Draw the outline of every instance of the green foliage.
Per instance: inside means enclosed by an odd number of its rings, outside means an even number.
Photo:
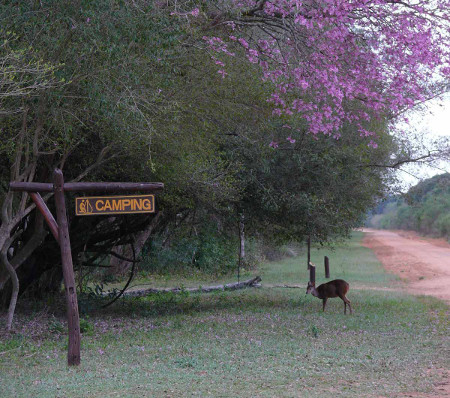
[[[311,327],[311,332],[313,336],[313,337],[318,338],[319,336],[320,330],[317,326],[313,324]]]
[[[229,237],[217,230],[212,223],[200,224],[200,230],[186,229],[181,229],[171,238],[169,242],[161,237],[152,240],[151,245],[147,250],[148,253],[140,267],[141,270],[165,274],[170,272],[188,270],[192,268],[205,273],[227,273],[236,268],[237,264],[237,255],[238,245],[237,238]]]
[[[24,346],[28,346],[28,341],[26,340],[22,334],[18,333],[11,336],[10,338],[6,339],[1,339],[0,342],[0,351],[3,355],[4,354],[9,351],[14,350],[16,350]]]
[[[450,237],[450,214],[447,208],[447,214],[440,214],[438,218],[435,222],[435,227],[439,236],[443,236]]]
[[[409,190],[404,199],[396,198],[385,205],[377,209],[375,214],[368,220],[368,225],[384,229],[397,229],[414,230],[420,233],[450,239],[450,174],[447,173],[433,177],[422,182]]]
[[[60,334],[64,333],[67,329],[63,323],[58,319],[55,317],[54,317],[49,321],[48,328],[49,332],[55,334]]]
[[[85,335],[89,336],[94,335],[94,330],[95,330],[94,326],[90,321],[89,323],[88,318],[86,315],[86,318],[80,318],[80,332]]]
[[[0,26],[0,73],[1,77],[0,86],[0,115],[7,115],[21,112],[20,101],[30,97],[35,97],[46,90],[56,87],[61,87],[64,83],[64,79],[60,79],[56,77],[59,67],[44,61],[33,47],[25,44],[21,41],[17,34]],[[0,152],[3,147],[0,144]]]
[[[351,135],[356,135],[350,125],[343,139],[337,140],[332,137],[322,137],[316,141],[307,135],[301,135],[295,144],[281,144],[277,150],[269,148],[265,139],[269,133],[253,133],[251,142],[239,140],[240,147],[229,152],[243,167],[237,177],[243,189],[242,199],[238,205],[249,220],[248,226],[252,232],[262,235],[269,241],[277,240],[282,242],[301,241],[310,234],[315,241],[326,242],[349,234],[352,229],[360,225],[367,209],[374,205],[376,200],[384,195],[388,174],[385,170],[375,170],[368,165],[372,163],[383,163],[392,149],[392,141],[383,130],[383,126],[379,126],[380,146],[375,152]],[[281,137],[288,134],[281,124],[274,121],[272,125],[267,126],[271,133]],[[291,127],[296,127],[295,120]]]
[[[53,317],[48,324],[48,332],[55,334],[62,334],[67,333],[67,326],[57,318]],[[80,332],[87,336],[92,336],[94,333],[94,325],[90,322],[88,320],[89,317],[86,314],[86,318],[80,318]]]

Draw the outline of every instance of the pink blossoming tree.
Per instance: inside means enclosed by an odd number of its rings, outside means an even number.
[[[443,92],[450,73],[450,0],[419,1],[415,0],[232,0],[220,3],[226,8],[221,16],[216,16],[212,28],[220,33],[204,35],[203,39],[208,49],[214,53],[213,61],[221,60],[219,73],[222,78],[233,78],[232,74],[225,75],[227,58],[243,53],[250,63],[259,65],[263,79],[273,84],[274,90],[268,99],[274,106],[273,113],[277,115],[299,115],[307,122],[307,131],[315,136],[321,133],[339,138],[344,124],[349,123],[357,128],[361,136],[370,137],[370,146],[376,147],[377,135],[367,128],[367,122],[374,118],[388,118],[393,120],[405,111]],[[203,1],[203,9],[208,10],[208,4]]]

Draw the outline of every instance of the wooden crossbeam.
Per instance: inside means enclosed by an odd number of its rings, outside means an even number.
[[[138,183],[116,182],[70,182],[68,183],[64,183],[63,190],[70,192],[78,191],[79,192],[125,192],[123,191],[132,192],[156,192],[164,190],[164,183]],[[10,182],[10,189],[13,191],[38,192],[54,192],[54,184],[50,183],[22,182]]]
[[[43,216],[56,240],[59,242],[59,236],[58,225],[49,209],[39,193],[37,192],[29,192],[29,194],[36,206]]]

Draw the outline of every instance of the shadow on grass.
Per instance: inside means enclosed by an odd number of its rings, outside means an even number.
[[[95,300],[90,303],[91,308],[81,312],[94,317],[121,317],[125,318],[148,317],[154,318],[175,315],[197,315],[222,312],[241,313],[247,312],[254,313],[260,313],[278,311],[284,311],[301,314],[322,314],[322,301],[304,293],[303,289],[272,289],[261,288],[257,289],[249,289],[236,292],[224,291],[205,294],[199,293],[157,293],[138,298],[124,298],[106,309],[100,308],[105,300]],[[355,290],[349,295],[355,315],[362,316],[370,316],[376,314],[380,316],[393,316],[426,309],[431,310],[439,308],[443,305],[437,300],[430,298],[418,298],[408,295],[403,292],[386,292]],[[343,315],[343,302],[337,298],[329,301],[325,315]]]
[[[200,293],[157,293],[139,298],[126,298],[105,309],[100,308],[103,301],[96,300],[96,306],[89,311],[89,315],[98,316],[143,317],[162,317],[172,315],[218,312],[222,311],[239,312],[249,311],[258,313],[276,309],[304,311],[307,300],[303,294],[286,296],[282,293],[273,294],[273,291],[258,289],[258,290],[234,292],[227,291],[204,294]]]

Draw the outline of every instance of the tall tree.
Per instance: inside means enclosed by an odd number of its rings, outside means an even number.
[[[307,123],[308,131],[315,135],[321,133],[338,138],[345,123],[353,123],[361,135],[372,137],[368,144],[377,147],[376,132],[367,129],[365,121],[379,117],[393,118],[416,104],[441,93],[450,74],[450,0],[437,0],[432,2],[379,0],[243,0],[232,0],[223,2],[196,2],[199,8],[193,8],[192,2],[184,2],[185,10],[180,10],[180,2],[173,2],[174,13],[182,20],[206,17],[210,22],[210,33],[203,37],[206,48],[214,54],[213,59],[220,74],[225,78],[238,78],[227,71],[228,60],[236,56],[244,57],[251,63],[259,66],[263,79],[273,82],[275,86],[269,99],[275,106],[274,113],[278,115],[300,114]],[[360,102],[357,107],[348,106],[349,102]]]

